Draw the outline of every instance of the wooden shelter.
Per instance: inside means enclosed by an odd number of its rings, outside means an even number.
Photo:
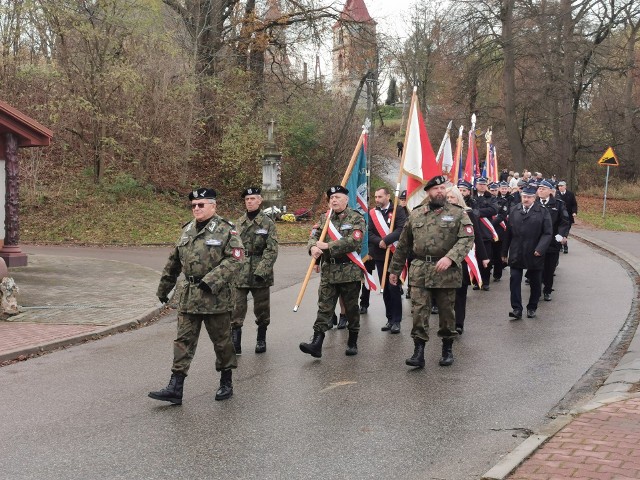
[[[8,267],[27,266],[27,256],[19,248],[19,175],[18,148],[49,146],[53,136],[53,132],[6,103],[0,100],[0,220],[4,220],[5,227],[1,241],[0,257],[4,259]]]

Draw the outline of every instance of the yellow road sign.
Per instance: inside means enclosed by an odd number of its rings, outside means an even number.
[[[612,147],[609,147],[599,160],[598,163],[599,165],[614,166],[619,166],[619,162],[617,157]]]

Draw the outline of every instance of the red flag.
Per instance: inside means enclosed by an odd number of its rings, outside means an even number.
[[[407,133],[405,138],[403,171],[407,174],[407,206],[411,209],[420,204],[424,199],[426,195],[422,188],[425,183],[436,175],[441,175],[442,172],[436,161],[435,155],[429,139],[423,117],[420,111],[419,104],[416,93],[414,91],[408,124]]]

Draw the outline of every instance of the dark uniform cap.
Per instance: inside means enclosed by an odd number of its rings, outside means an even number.
[[[540,187],[544,187],[548,188],[553,189],[554,187],[550,182],[546,180],[542,180],[542,181],[538,183],[539,188]]]
[[[435,186],[445,184],[447,181],[447,177],[446,177],[442,175],[438,175],[430,179],[425,186],[424,189],[426,191]]]
[[[561,181],[556,185],[561,186],[565,186],[568,184],[564,181]]]
[[[518,179],[517,186],[520,187],[525,187],[527,184],[527,182],[521,179],[519,181]]]
[[[403,200],[407,198],[407,190],[403,190],[400,194],[398,198]]]
[[[261,193],[261,189],[258,187],[249,187],[243,191],[241,195],[242,197],[243,198],[248,195],[258,195]]]
[[[471,183],[464,180],[459,180],[457,185],[460,189],[460,187],[466,188],[470,190],[472,189],[472,185]]]
[[[326,193],[328,198],[332,196],[331,195],[338,193],[348,195],[349,193],[348,189],[340,185],[336,185],[338,186],[333,186],[328,189]]]
[[[502,181],[499,183],[499,187],[508,187],[509,185],[509,183],[505,181]]]
[[[529,185],[530,186],[525,187],[521,193],[522,195],[535,196],[537,192],[537,188],[533,186]]]
[[[476,185],[479,184],[487,184],[488,182],[487,178],[483,177],[478,177],[476,180]]]
[[[537,181],[531,181],[527,184],[530,186],[536,188],[538,188],[539,185]]]
[[[498,189],[500,185],[497,182],[493,182],[489,184],[489,189]]]
[[[215,190],[207,188],[200,188],[189,193],[189,200],[208,199],[216,199],[216,194]]]

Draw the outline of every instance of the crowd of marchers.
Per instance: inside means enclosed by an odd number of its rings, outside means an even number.
[[[394,334],[401,332],[403,294],[411,301],[411,336],[415,349],[405,364],[417,368],[425,367],[424,350],[429,338],[429,316],[438,314],[437,336],[442,340],[441,366],[453,365],[453,341],[464,333],[468,287],[484,292],[490,291],[491,282],[501,282],[506,266],[509,270],[511,310],[508,314],[512,321],[536,317],[539,300],[552,301],[554,275],[561,252],[568,253],[568,234],[578,212],[575,195],[566,189],[565,182],[524,171],[522,175],[504,170],[496,183],[479,176],[471,183],[460,179],[455,186],[446,176],[437,175],[425,184],[426,200],[409,212],[406,205],[406,192],[402,192],[395,206],[387,187],[374,191],[375,206],[364,215],[349,207],[349,192],[343,185],[331,186],[326,193],[329,210],[312,229],[306,248],[321,275],[312,339],[299,345],[300,351],[320,359],[325,336],[331,328],[348,329],[346,356],[357,355],[361,316],[368,313],[373,268],[377,271],[386,315],[380,330]],[[181,405],[184,385],[203,323],[213,344],[221,383],[214,399],[225,400],[233,395],[232,372],[242,351],[242,330],[251,293],[257,330],[255,354],[267,352],[266,335],[270,320],[270,288],[273,284],[273,268],[279,251],[275,222],[261,211],[262,199],[259,188],[251,187],[241,192],[247,210],[234,224],[216,214],[216,191],[204,187],[188,194],[194,218],[184,226],[162,274],[157,296],[165,304],[171,291],[181,282],[177,292],[178,323],[169,385],[148,395],[152,398]],[[522,306],[522,279],[531,288],[527,304]],[[359,257],[366,237],[370,253],[364,258]],[[339,302],[340,317],[334,313]]]

